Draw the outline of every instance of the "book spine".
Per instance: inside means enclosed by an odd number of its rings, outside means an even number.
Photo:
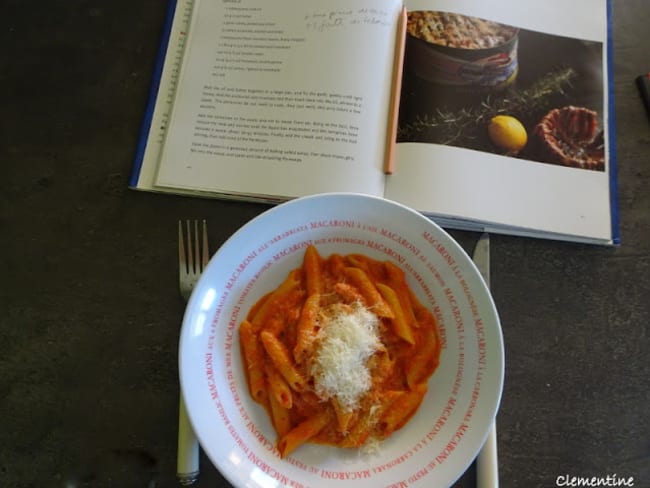
[[[153,72],[146,105],[137,145],[129,183],[129,188],[137,188],[145,151],[149,137],[153,115],[159,90],[161,79],[169,44],[172,27],[177,5],[177,0],[168,0],[167,8]]]
[[[612,244],[617,245],[621,244],[620,229],[620,223],[618,195],[617,158],[614,89],[613,33],[612,0],[607,0],[607,52],[605,53],[607,58],[607,74],[608,84],[607,88],[608,92],[607,100],[608,104],[608,141],[609,163],[610,205]]]

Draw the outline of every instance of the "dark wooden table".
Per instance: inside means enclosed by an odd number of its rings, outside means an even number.
[[[0,487],[174,487],[178,389],[177,342],[184,305],[177,290],[176,227],[179,218],[208,218],[211,240],[215,247],[267,206],[140,193],[127,189],[127,181],[138,135],[165,8],[164,0],[75,0],[42,2],[4,1],[0,23]],[[650,337],[650,125],[634,83],[635,76],[650,70],[650,49],[647,44],[650,4],[645,0],[614,0],[614,66],[622,246],[610,248],[493,235],[492,288],[502,321],[506,350],[505,390],[497,422],[502,487],[567,487],[563,477],[633,477],[635,487],[650,487]],[[204,457],[201,487],[229,486]],[[477,234],[451,232],[466,248],[473,246]],[[471,471],[457,483],[458,488],[474,486]]]

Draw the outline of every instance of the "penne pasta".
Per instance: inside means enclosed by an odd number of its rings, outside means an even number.
[[[296,362],[301,363],[312,350],[312,346],[319,328],[318,321],[318,316],[320,309],[320,294],[312,294],[305,301],[301,311],[299,320],[296,331],[296,342],[293,351],[293,355]]]
[[[379,423],[381,431],[379,436],[385,438],[405,425],[405,424],[415,412],[421,403],[427,390],[426,384],[418,384],[412,390],[403,392],[394,400],[389,405],[382,414]]]
[[[286,409],[290,409],[292,406],[292,392],[284,377],[279,373],[275,366],[271,363],[266,363],[265,368],[266,376],[268,383],[270,396],[281,406]]]
[[[306,249],[301,265],[290,272],[281,284],[258,300],[239,327],[242,360],[251,397],[265,408],[278,436],[276,444],[280,456],[284,458],[307,441],[357,449],[373,439],[381,440],[404,426],[418,409],[427,391],[426,382],[438,366],[440,352],[437,325],[433,314],[419,302],[407,283],[403,271],[392,262],[375,260],[362,254],[332,255],[324,259],[313,245]]]
[[[364,299],[358,289],[348,283],[343,282],[341,283],[336,283],[334,286],[334,290],[344,301],[344,302],[349,304],[357,302],[363,303]]]
[[[275,336],[279,335],[284,331],[286,327],[286,323],[282,316],[274,316],[270,318],[261,325],[261,330],[266,331],[270,333]]]
[[[344,268],[344,274],[359,291],[364,300],[365,305],[380,317],[393,318],[393,313],[380,294],[375,285],[369,278],[365,271],[359,268],[351,267]]]
[[[329,424],[332,419],[332,415],[330,410],[326,409],[303,421],[294,428],[280,438],[277,447],[282,458],[284,458],[298,447],[316,435]]]
[[[294,269],[287,277],[276,290],[267,297],[262,305],[258,307],[255,314],[249,319],[254,329],[258,331],[262,328],[263,324],[269,320],[274,312],[277,304],[293,290],[300,286],[300,275],[298,271]]]
[[[363,446],[367,442],[371,435],[374,426],[371,420],[372,416],[368,411],[365,415],[361,416],[349,431],[341,443],[341,447],[352,448],[358,448]]]
[[[386,351],[380,351],[369,359],[369,365],[373,372],[373,376],[376,383],[384,385],[388,388],[397,388],[399,384],[403,384],[401,374],[395,370],[397,361]]]
[[[247,315],[247,319],[248,321],[252,321],[254,316],[256,315],[262,306],[263,306],[273,293],[274,292],[268,292],[259,299],[251,308]]]
[[[308,297],[314,294],[320,294],[322,286],[321,267],[321,259],[316,248],[312,244],[306,249],[303,261],[303,268],[305,275],[305,285]]]
[[[437,329],[435,325],[435,319],[430,313],[423,322],[422,329],[420,336],[421,337],[420,344],[411,360],[407,365],[406,372],[407,383],[411,388],[420,383],[433,374],[439,363],[440,345],[437,334]]]
[[[290,408],[286,408],[278,402],[274,395],[269,395],[269,408],[271,415],[273,425],[276,432],[280,437],[288,433],[291,429]]]
[[[274,336],[267,331],[261,331],[260,338],[265,350],[274,365],[287,382],[291,389],[299,392],[304,390],[306,386],[306,380],[296,368],[285,345]]]
[[[415,344],[415,339],[410,325],[407,320],[396,292],[390,287],[382,283],[377,283],[376,286],[378,290],[392,311],[393,315],[391,322],[396,335],[403,339],[411,345]]]
[[[389,284],[397,294],[405,317],[409,325],[414,328],[420,327],[415,315],[410,294],[410,290],[406,281],[404,273],[400,268],[390,261],[385,261],[384,265]]]
[[[377,424],[383,413],[403,392],[399,391],[387,390],[382,393],[382,397],[378,400],[377,404],[363,413],[355,424],[353,425],[345,439],[342,446],[347,447],[354,448],[363,446],[374,433]]]
[[[258,340],[258,336],[254,334],[252,324],[246,320],[241,323],[239,330],[240,341],[244,363],[244,370],[246,374],[249,390],[253,399],[259,402],[263,402],[267,395],[266,383],[264,371],[265,360],[264,359],[264,351]]]
[[[345,409],[336,398],[331,401],[333,410],[334,410],[337,423],[337,430],[343,434],[347,434],[355,416],[355,411],[353,410]]]
[[[362,270],[367,273],[370,271],[367,263],[367,259],[363,256],[359,254],[351,254],[346,256],[346,260],[349,266],[358,268]]]
[[[346,267],[345,259],[339,254],[333,254],[327,259],[329,266],[328,271],[335,280],[339,281],[343,279],[344,268]]]

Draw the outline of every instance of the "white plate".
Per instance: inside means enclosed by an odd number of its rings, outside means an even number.
[[[503,344],[498,314],[488,290],[470,258],[448,234],[419,213],[390,201],[357,194],[324,194],[293,200],[270,209],[245,225],[220,248],[207,267],[188,304],[184,318],[179,355],[181,385],[190,419],[205,452],[225,477],[236,487],[314,486],[369,488],[392,486],[449,486],[462,475],[479,451],[497,411],[503,385],[504,363]],[[392,259],[405,271],[410,285],[422,303],[429,306],[437,317],[443,342],[439,367],[430,379],[427,396],[411,421],[381,444],[376,454],[319,445],[303,445],[286,459],[280,459],[274,447],[275,435],[266,411],[249,397],[242,369],[237,328],[252,305],[285,278],[288,271],[300,265],[306,243],[314,243],[322,256],[360,252],[376,259]]]

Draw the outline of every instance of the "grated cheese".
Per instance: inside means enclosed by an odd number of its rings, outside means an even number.
[[[357,409],[359,398],[371,388],[371,375],[367,365],[368,358],[382,346],[378,332],[379,318],[361,304],[356,304],[351,307],[338,307],[322,319],[321,328],[317,337],[317,343],[310,372],[314,380],[315,393],[323,400],[336,399],[344,410],[349,411]]]

